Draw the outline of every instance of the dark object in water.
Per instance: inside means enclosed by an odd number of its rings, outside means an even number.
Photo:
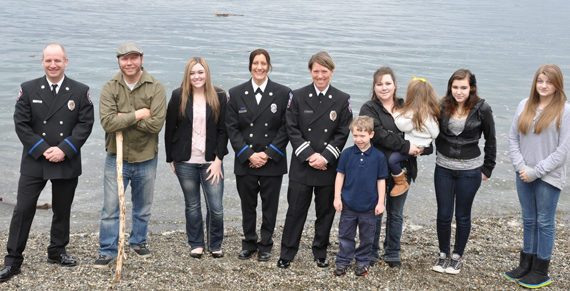
[[[244,16],[243,14],[239,14],[225,13],[220,13],[216,11],[215,14],[215,16],[220,17],[238,16]]]

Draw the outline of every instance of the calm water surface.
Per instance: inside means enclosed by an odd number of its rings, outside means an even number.
[[[15,203],[21,146],[14,131],[12,116],[20,83],[43,75],[40,61],[42,48],[46,43],[59,42],[66,46],[69,59],[68,76],[88,84],[97,112],[100,89],[118,70],[115,55],[116,48],[125,41],[135,41],[145,50],[144,67],[165,85],[168,94],[180,84],[185,62],[194,55],[208,59],[215,84],[228,89],[250,78],[247,68],[249,52],[260,46],[271,53],[273,68],[269,78],[294,89],[311,83],[306,61],[318,50],[328,50],[336,64],[333,85],[351,94],[354,113],[369,99],[373,73],[380,65],[389,65],[396,71],[399,96],[404,96],[407,83],[413,75],[427,78],[443,96],[448,78],[458,68],[467,67],[477,75],[480,95],[493,106],[498,138],[497,166],[490,181],[484,182],[477,195],[473,210],[475,216],[508,215],[520,210],[514,187],[514,173],[508,157],[507,135],[518,100],[528,96],[534,71],[543,63],[557,63],[565,73],[567,89],[570,70],[570,36],[566,17],[570,14],[570,3],[566,1],[389,1],[326,1],[320,2],[292,0],[287,2],[241,1],[153,1],[111,0],[91,1],[82,0],[53,2],[4,0],[0,13],[1,36],[0,53],[0,144],[1,166],[0,197]],[[102,171],[104,156],[104,134],[97,117],[92,135],[82,149],[84,166],[73,209],[73,227],[97,231],[102,200]],[[152,227],[183,229],[172,225],[173,220],[183,221],[183,199],[176,179],[164,161],[164,151],[161,137],[159,172],[153,211]],[[409,195],[405,213],[410,223],[433,223],[435,219],[435,199],[433,187],[434,155],[420,158],[420,174]],[[226,190],[224,201],[227,220],[237,224],[240,220],[239,200],[236,192],[232,152],[225,158]],[[0,203],[0,232],[7,231],[12,207]],[[562,192],[558,209],[567,221],[570,211],[570,199],[567,189]],[[49,227],[49,212],[39,211],[34,228],[40,230]],[[281,225],[287,206],[285,177],[278,218]],[[52,195],[48,189],[40,198],[41,202],[49,201]],[[215,12],[230,13],[230,17],[216,17]]]

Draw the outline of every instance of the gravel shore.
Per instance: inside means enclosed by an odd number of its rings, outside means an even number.
[[[255,259],[244,261],[236,259],[241,245],[241,229],[232,226],[225,229],[225,237],[223,248],[226,256],[218,260],[206,255],[199,259],[190,258],[182,221],[180,230],[149,234],[149,247],[153,253],[151,258],[139,259],[134,252],[127,250],[127,259],[123,267],[122,281],[113,283],[115,264],[104,270],[92,268],[98,246],[98,233],[72,233],[68,253],[80,260],[80,265],[73,268],[65,268],[46,263],[46,250],[49,240],[49,233],[32,233],[28,242],[21,274],[0,285],[1,290],[101,290],[109,289],[126,290],[344,290],[454,290],[458,289],[495,290],[514,290],[523,289],[501,277],[501,272],[515,266],[522,241],[522,228],[519,217],[508,217],[474,219],[471,235],[465,254],[465,265],[459,275],[442,274],[430,271],[438,253],[435,226],[406,225],[402,240],[402,250],[403,266],[399,270],[377,263],[366,277],[356,277],[351,268],[345,277],[337,277],[333,275],[335,255],[338,250],[338,224],[336,220],[331,233],[331,243],[328,254],[331,266],[327,268],[318,268],[314,262],[310,248],[313,232],[312,222],[307,223],[299,252],[289,269],[280,269],[276,267],[282,230],[282,224],[275,230],[275,246],[272,259],[268,262],[259,262]],[[560,220],[557,225],[557,234],[550,275],[553,281],[548,290],[570,290],[570,264],[568,257],[570,251],[569,226]],[[5,250],[7,237],[3,232],[0,236],[0,249]]]

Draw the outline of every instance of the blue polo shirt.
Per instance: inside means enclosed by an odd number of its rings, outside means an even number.
[[[341,195],[343,207],[347,207],[354,211],[363,212],[371,210],[375,208],[378,202],[378,195],[377,180],[388,178],[388,170],[386,158],[381,151],[372,146],[367,151],[363,152],[355,145],[344,150],[341,155],[338,163],[337,172],[345,174]]]

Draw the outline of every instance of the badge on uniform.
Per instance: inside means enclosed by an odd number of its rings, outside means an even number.
[[[277,111],[277,105],[274,103],[272,103],[270,107],[270,109],[272,113],[276,113]]]
[[[337,114],[335,110],[332,110],[329,115],[329,116],[331,120],[331,121],[335,121],[337,118]]]
[[[75,104],[74,100],[69,100],[67,106],[68,104],[68,108],[71,112],[72,111],[75,109]]]

